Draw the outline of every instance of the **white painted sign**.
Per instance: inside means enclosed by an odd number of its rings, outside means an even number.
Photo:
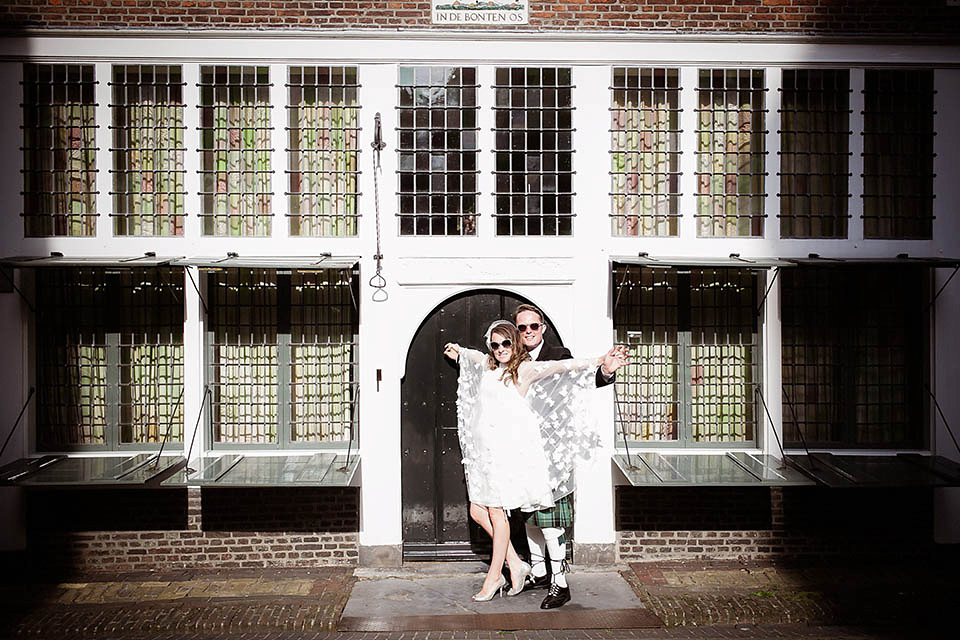
[[[488,25],[492,26],[511,25],[523,25],[528,24],[528,5],[526,1],[496,0],[432,0],[432,24],[465,25]]]

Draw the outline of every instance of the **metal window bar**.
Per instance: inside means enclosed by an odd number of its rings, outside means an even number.
[[[22,127],[23,145],[23,202],[24,234],[29,237],[72,236],[93,236],[96,232],[96,129],[95,75],[93,65],[26,63],[23,67],[23,123]]]
[[[617,340],[626,344],[636,365],[617,377],[618,429],[635,440],[692,445],[720,443],[747,443],[755,440],[757,423],[756,389],[759,382],[759,340],[754,313],[757,295],[756,276],[751,270],[729,269],[667,269],[639,268],[620,265],[614,275],[618,288],[614,319]]]
[[[780,140],[780,235],[786,238],[846,238],[849,213],[849,185],[850,87],[848,70],[785,69],[782,77],[780,117],[781,121]]]
[[[495,71],[495,193],[496,235],[571,235],[573,231],[573,139],[572,72],[571,68],[529,67],[498,67]]]
[[[478,130],[477,73],[474,67],[400,67],[398,86],[398,170],[399,226],[401,235],[477,235],[478,200],[477,179]]]
[[[111,85],[113,118],[112,131],[113,175],[114,233],[119,236],[179,236],[183,234],[185,185],[184,148],[185,133],[182,68],[178,65],[114,65]]]
[[[784,270],[781,291],[782,317],[782,378],[785,395],[791,399],[792,413],[784,409],[785,444],[797,447],[798,428],[810,446],[854,448],[915,448],[923,445],[925,360],[927,351],[925,324],[927,286],[921,269],[910,267],[806,267]]]
[[[289,126],[287,132],[289,162],[288,177],[289,228],[291,236],[328,237],[349,237],[358,235],[358,198],[360,110],[359,95],[358,67],[293,66],[289,69],[288,100]]]
[[[765,97],[764,72],[760,69],[700,69],[698,74],[697,143],[697,232],[700,237],[763,236],[765,186],[765,113]]]
[[[613,67],[611,119],[611,205],[612,235],[617,236],[677,236],[679,232],[679,164],[681,152],[679,140],[680,97],[679,70],[662,68]]]
[[[52,268],[37,271],[37,332],[44,338],[37,343],[37,439],[39,450],[74,448],[108,448],[159,443],[163,431],[173,425],[169,439],[178,440],[182,437],[182,424],[173,421],[183,377],[183,333],[182,281],[172,276],[180,271],[166,268],[108,270],[101,268],[76,269]]]
[[[269,71],[267,66],[201,66],[199,87],[200,91],[201,179],[201,214],[203,234],[210,236],[269,236],[271,232],[272,200],[271,138],[272,134]]]
[[[863,181],[863,206],[864,234],[866,238],[927,239],[932,237],[933,214],[934,150],[934,79],[932,70],[868,70],[864,78]]]

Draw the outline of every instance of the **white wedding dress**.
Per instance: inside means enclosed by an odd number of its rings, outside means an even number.
[[[599,444],[599,437],[588,408],[586,393],[595,387],[595,373],[599,359],[523,362],[518,371],[518,385],[501,380],[503,369],[489,370],[485,353],[461,347],[458,389],[458,429],[470,502],[482,505],[531,511],[552,507],[556,500],[573,491],[573,470],[577,460],[587,458]]]

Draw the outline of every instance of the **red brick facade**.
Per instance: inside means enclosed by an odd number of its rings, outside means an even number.
[[[46,491],[30,494],[28,502],[28,553],[36,565],[66,570],[130,571],[193,568],[309,567],[358,564],[358,493],[356,489],[272,488],[268,489],[168,490],[154,489]]]
[[[838,2],[831,0],[663,0],[627,2],[612,0],[584,0],[569,2],[530,2],[529,24],[514,29],[556,31],[617,31],[729,33],[744,32],[795,34],[891,34],[956,37],[960,30],[960,6],[947,6],[945,0]],[[374,2],[306,0],[235,1],[231,0],[7,0],[0,8],[0,21],[7,30],[25,29],[148,28],[189,29],[294,29],[298,30],[431,28],[431,2],[401,1]],[[497,27],[498,32],[511,27]]]
[[[617,551],[619,560],[625,562],[667,560],[770,560],[792,558],[838,557],[871,559],[915,554],[919,557],[931,551],[933,544],[933,512],[932,491],[928,488],[838,490],[819,487],[778,488],[690,487],[621,487],[617,492]]]

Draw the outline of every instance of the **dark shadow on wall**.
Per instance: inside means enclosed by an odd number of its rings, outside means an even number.
[[[212,532],[245,531],[268,532],[300,532],[347,533],[359,531],[359,489],[354,487],[336,488],[296,487],[267,487],[263,488],[208,488],[203,490],[201,500],[202,530]]]

